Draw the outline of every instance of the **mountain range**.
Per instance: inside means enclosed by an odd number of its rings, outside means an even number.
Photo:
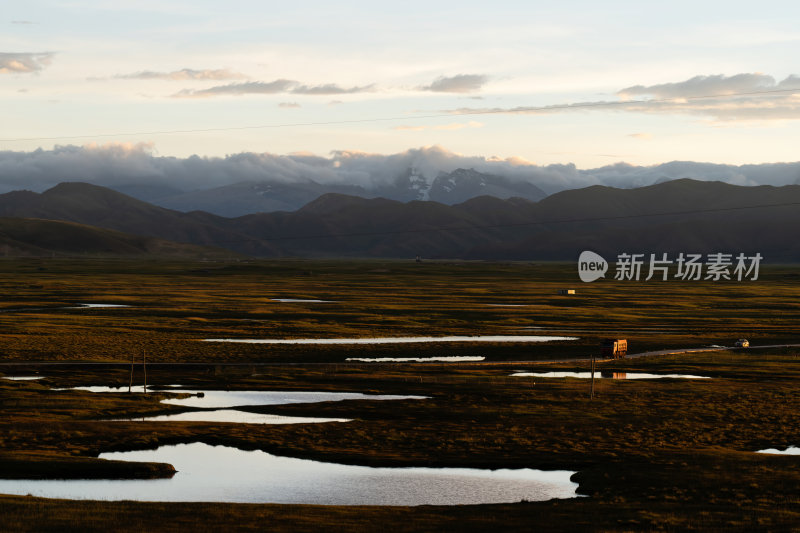
[[[270,257],[290,256],[319,257],[455,258],[501,260],[575,260],[582,250],[592,250],[612,260],[618,253],[761,253],[767,261],[800,261],[800,243],[793,237],[800,226],[800,185],[749,187],[681,179],[635,189],[618,189],[602,186],[560,192],[539,200],[478,196],[453,205],[415,199],[405,202],[383,198],[365,198],[337,193],[325,193],[296,210],[253,214],[231,218],[200,211],[186,213],[160,207],[106,188],[82,183],[64,183],[42,193],[16,191],[0,195],[0,216],[66,221],[130,234],[198,245],[220,247],[251,256]],[[433,197],[433,187],[424,192]]]
[[[165,208],[186,212],[199,210],[226,217],[234,217],[255,213],[281,211],[294,211],[324,194],[331,193],[345,194],[367,198],[383,198],[405,202],[416,200],[430,200],[449,205],[457,204],[478,196],[489,195],[503,199],[517,197],[536,201],[545,197],[546,193],[531,183],[469,169],[458,168],[452,172],[441,172],[430,181],[414,168],[410,168],[386,183],[376,182],[368,187],[335,183],[320,183],[311,179],[300,179],[289,182],[278,180],[244,181],[215,188],[183,192],[168,188],[119,186],[116,190]]]

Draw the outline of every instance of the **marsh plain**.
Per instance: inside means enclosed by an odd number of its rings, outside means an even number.
[[[196,442],[344,464],[383,467],[531,468],[574,471],[580,498],[484,505],[397,507],[207,504],[62,500],[0,495],[0,528],[11,530],[105,530],[110,520],[119,531],[261,529],[266,522],[276,531],[333,529],[370,531],[383,523],[401,531],[502,528],[506,530],[714,530],[791,529],[800,526],[800,471],[796,457],[754,453],[761,449],[797,446],[800,441],[800,348],[734,349],[598,362],[599,371],[702,375],[714,379],[598,380],[592,399],[588,379],[513,377],[512,372],[586,371],[602,337],[626,337],[633,352],[730,344],[746,336],[754,346],[797,343],[800,275],[794,266],[765,267],[758,282],[600,282],[578,285],[572,264],[368,261],[271,261],[216,263],[97,260],[10,260],[0,262],[2,375],[41,378],[34,380],[0,380],[0,462],[6,478],[157,478],[171,475],[169,464],[101,461],[98,454]],[[187,407],[162,403],[175,382],[194,390],[266,390],[349,392],[427,397],[387,402],[359,399],[319,403],[241,407],[251,413],[348,419],[348,423],[282,425],[124,420],[186,411]],[[208,338],[349,338],[552,334],[576,339],[536,343],[431,342],[422,344],[278,345],[202,342]],[[133,382],[141,386],[146,369],[149,393],[98,394],[66,389],[79,386],[128,386],[133,361]],[[347,358],[479,357],[477,362],[370,363]],[[557,294],[566,287],[578,289],[574,296]]]

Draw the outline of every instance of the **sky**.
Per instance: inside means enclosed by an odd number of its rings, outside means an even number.
[[[586,170],[618,163],[646,166],[679,160],[737,165],[799,161],[797,141],[800,137],[800,65],[796,58],[800,43],[800,3],[784,1],[741,2],[517,1],[294,2],[175,0],[31,0],[5,4],[0,17],[0,151],[24,153],[70,146],[107,151],[144,150],[154,157],[219,157],[247,153],[334,158],[341,153],[396,154],[433,147],[461,156],[516,164],[570,165]]]

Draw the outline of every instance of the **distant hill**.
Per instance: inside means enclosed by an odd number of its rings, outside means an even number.
[[[0,218],[0,257],[40,257],[67,256],[140,257],[144,256],[165,258],[218,259],[231,256],[227,250],[217,249],[188,244],[182,244],[151,237],[143,237],[69,222],[37,219]]]
[[[202,245],[227,247],[224,243],[240,241],[249,237],[225,228],[225,219],[205,213],[187,214],[158,207],[104,187],[82,183],[62,183],[40,194],[27,191],[16,191],[0,195],[0,217],[36,218],[67,221],[119,231],[136,235],[150,236],[172,241]]]
[[[619,189],[597,186],[555,194],[528,208],[530,219],[543,222],[520,241],[496,243],[482,248],[476,255],[499,256],[510,258],[566,258],[588,248],[610,257],[622,252],[663,253],[766,252],[771,261],[800,261],[800,244],[792,235],[800,222],[800,185],[743,187],[721,183],[681,179],[635,189]]]
[[[20,191],[0,195],[0,216],[32,217],[64,220],[174,241],[223,247],[248,255],[268,257],[287,256],[319,257],[324,256],[402,257],[540,260],[573,260],[585,248],[613,258],[619,253],[751,253],[760,252],[770,261],[800,261],[800,244],[794,236],[800,224],[800,185],[747,187],[682,179],[635,189],[620,189],[596,186],[554,194],[537,202],[522,198],[474,197],[455,205],[416,200],[404,202],[382,198],[364,198],[341,194],[324,194],[293,212],[280,211],[227,218],[204,212],[183,213],[157,207],[108,189],[79,183],[62,184],[41,194]],[[472,174],[463,176],[468,183],[481,183]]]
[[[800,222],[800,186],[741,187],[717,182],[702,182],[684,179],[636,189],[620,189],[598,186],[555,194],[538,202],[517,198],[502,200],[487,196],[474,198],[455,206],[416,201],[404,203],[382,199],[364,199],[340,195],[324,195],[296,212],[252,215],[231,220],[237,230],[280,248],[284,255],[356,255],[386,257],[452,257],[477,259],[574,260],[582,250],[589,249],[613,258],[619,253],[711,253],[718,252],[767,254],[772,261],[800,261],[800,245],[792,235]]]
[[[202,210],[219,216],[232,217],[255,213],[281,211],[293,211],[324,194],[334,192],[365,197],[369,196],[365,190],[356,186],[325,186],[315,182],[286,183],[264,181],[260,182],[245,182],[204,190],[166,195],[150,200],[159,206],[183,212]]]
[[[166,208],[186,212],[201,210],[221,216],[230,217],[277,211],[294,211],[322,195],[330,193],[344,194],[366,198],[383,198],[405,202],[416,200],[431,200],[449,205],[453,205],[478,196],[489,195],[501,198],[520,197],[536,201],[547,196],[542,190],[530,183],[479,172],[472,169],[458,169],[449,173],[442,172],[431,181],[411,168],[386,183],[372,183],[367,187],[337,183],[322,183],[308,179],[299,179],[293,182],[279,181],[247,181],[219,187],[189,192],[178,192],[165,189],[160,192],[151,187],[146,188],[122,187],[117,190]]]

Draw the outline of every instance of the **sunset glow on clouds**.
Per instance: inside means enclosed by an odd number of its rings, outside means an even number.
[[[799,160],[793,140],[800,132],[800,70],[795,59],[800,32],[796,27],[800,8],[789,2],[768,2],[755,6],[681,2],[647,6],[631,2],[569,2],[545,8],[527,2],[416,2],[390,7],[359,1],[343,7],[320,1],[279,7],[254,1],[233,0],[224,11],[213,1],[118,2],[36,0],[6,6],[0,42],[0,97],[7,115],[0,137],[0,150],[21,152],[95,142],[150,143],[158,156],[221,156],[246,152],[284,154],[304,151],[324,156],[343,151],[392,154],[424,146],[440,146],[466,157],[520,158],[543,165],[571,163],[587,169],[622,161],[643,166],[678,160],[739,164]]]

